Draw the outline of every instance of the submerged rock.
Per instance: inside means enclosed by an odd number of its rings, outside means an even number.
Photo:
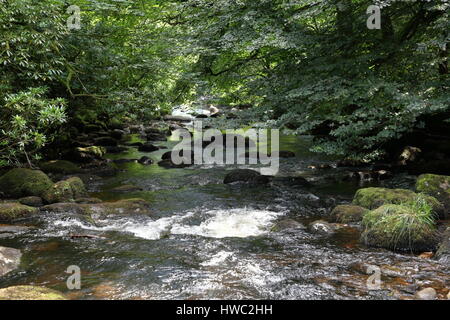
[[[68,202],[73,201],[77,198],[86,197],[87,193],[83,181],[77,177],[73,177],[66,180],[60,181],[55,184],[50,188],[43,194],[43,199],[48,203]]]
[[[443,214],[444,210],[443,206],[436,198],[426,195],[416,193],[410,190],[404,189],[371,188],[364,188],[357,191],[353,200],[353,204],[358,205],[371,210],[386,204],[403,204],[413,202],[420,198],[426,201],[433,209],[436,214]]]
[[[11,287],[0,289],[0,300],[67,300],[67,298],[61,293],[57,291],[43,287],[33,286],[15,286]]]
[[[65,160],[54,160],[52,161],[51,161],[40,164],[40,168],[45,172],[47,173],[68,174],[73,174],[80,173],[81,169],[73,163],[69,161]]]
[[[34,196],[30,196],[28,197],[21,198],[17,201],[22,204],[27,206],[34,207],[38,207],[43,206],[43,199],[40,197]]]
[[[0,221],[8,221],[23,217],[29,215],[37,213],[39,211],[38,208],[23,205],[17,202],[6,202],[4,203],[0,203]]]
[[[253,184],[266,184],[270,182],[270,178],[268,176],[264,176],[260,174],[260,173],[253,170],[247,169],[237,169],[231,171],[225,176],[224,180],[224,184],[227,184],[237,182],[243,182]]]
[[[123,193],[132,192],[142,191],[143,189],[137,186],[133,185],[123,185],[121,186],[116,187],[112,189],[111,188],[111,192]]]
[[[333,221],[340,223],[347,223],[358,222],[362,220],[364,214],[369,211],[369,210],[360,206],[352,205],[339,205],[335,207],[331,213],[331,217]]]
[[[336,229],[334,225],[323,220],[318,220],[313,222],[308,225],[308,230],[313,233],[323,235],[331,235],[335,233]]]
[[[39,170],[35,170],[18,168],[8,171],[7,173],[0,177],[0,190],[6,197],[17,198],[32,196],[42,196],[43,193],[53,185],[53,183],[45,173]]]
[[[149,165],[153,164],[153,160],[151,158],[144,156],[142,157],[138,160],[138,164],[139,163],[143,165]]]
[[[153,152],[159,150],[160,148],[150,143],[145,143],[145,144],[139,147],[138,150],[138,151],[143,152]]]
[[[76,203],[57,203],[45,206],[41,208],[42,211],[49,212],[72,212],[78,214],[83,214],[87,215],[98,214],[104,215],[113,214],[123,214],[127,215],[132,214],[143,214],[150,213],[150,204],[146,201],[142,199],[136,198],[128,199],[112,202],[90,203],[86,204]]]
[[[299,222],[296,221],[292,219],[284,219],[280,221],[279,221],[272,227],[272,231],[277,232],[285,230],[294,229],[305,229],[305,226]]]
[[[387,204],[364,214],[363,221],[364,230],[361,236],[361,240],[365,245],[375,247],[380,247],[394,250],[420,252],[433,250],[436,246],[437,242],[437,234],[435,225],[432,216],[424,216],[427,213],[419,212],[409,207],[402,205]]]
[[[19,267],[22,254],[21,254],[20,250],[18,250],[13,248],[1,247],[0,245],[0,277],[18,268]]]

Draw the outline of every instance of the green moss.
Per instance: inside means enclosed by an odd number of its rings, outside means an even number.
[[[352,205],[338,205],[332,210],[331,214],[333,221],[341,223],[345,223],[358,222],[362,220],[364,214],[369,211],[369,210],[360,206]]]
[[[430,250],[434,249],[437,242],[436,229],[431,206],[425,202],[415,206],[388,204],[382,206],[365,214],[362,221],[364,230],[361,236],[361,241],[368,246],[380,247],[390,249],[403,251],[407,250],[416,252]]]
[[[53,160],[55,161],[51,161],[44,163],[43,162],[40,166],[43,171],[47,173],[54,173],[69,174],[73,174],[80,173],[81,169],[73,163],[69,161],[63,160]]]
[[[28,206],[15,202],[6,202],[4,203],[0,203],[0,220],[3,221],[7,221],[32,214],[36,213],[40,210],[37,208]]]
[[[71,202],[78,198],[85,197],[87,196],[87,193],[84,184],[80,178],[76,177],[73,177],[66,180],[60,181],[55,184],[50,188],[43,194],[43,199],[48,203]]]
[[[106,154],[106,150],[104,147],[96,146],[90,146],[92,147],[88,147],[82,148],[80,147],[76,149],[81,153],[82,153],[94,156],[94,157],[101,158]]]
[[[16,286],[0,289],[0,300],[67,300],[67,298],[61,293],[57,291],[43,287],[33,286]]]
[[[33,170],[20,168],[16,168],[9,171],[7,173],[0,177],[0,192],[4,193],[6,197],[19,198],[29,196],[42,196],[43,193],[53,185],[53,183],[47,175],[41,171],[37,170]]]
[[[406,202],[411,202],[416,200],[419,198],[423,198],[433,207],[433,211],[438,214],[442,213],[444,210],[443,205],[435,198],[431,196],[418,194],[410,190],[402,189],[373,188],[364,188],[357,191],[353,200],[353,204],[361,206],[368,209],[375,209],[385,204],[402,204]]]
[[[439,175],[429,174],[424,174],[419,176],[416,183],[416,190],[425,194],[432,196],[436,198],[443,203],[447,208],[450,208],[450,176]]]

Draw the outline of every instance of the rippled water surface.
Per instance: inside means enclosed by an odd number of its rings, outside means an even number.
[[[151,211],[146,214],[127,216],[108,216],[91,219],[68,212],[61,214],[42,214],[22,223],[35,227],[14,237],[1,239],[1,245],[19,248],[24,252],[22,267],[0,280],[0,287],[21,284],[37,284],[61,290],[74,299],[361,299],[391,299],[411,296],[418,284],[431,284],[438,289],[448,287],[448,267],[431,260],[361,246],[358,241],[359,234],[356,226],[347,226],[334,235],[327,237],[310,233],[303,227],[274,232],[272,228],[279,221],[289,218],[306,225],[313,220],[326,217],[336,204],[349,202],[360,184],[333,179],[340,169],[316,171],[307,168],[313,163],[333,163],[332,159],[324,159],[307,151],[310,142],[308,137],[282,137],[282,149],[296,152],[297,158],[281,160],[280,176],[304,176],[314,183],[312,187],[302,187],[279,183],[264,186],[226,185],[222,183],[224,176],[232,167],[194,167],[182,169],[163,169],[157,165],[145,166],[135,163],[119,165],[120,172],[113,177],[94,182],[88,186],[93,196],[106,200],[143,197],[153,205]],[[383,290],[368,291],[366,268],[370,263],[383,269]],[[68,276],[65,271],[69,265],[78,265],[82,271],[82,291],[68,291],[64,282]],[[147,154],[131,149],[127,153],[110,157],[132,159],[148,155],[157,162],[166,149]],[[414,177],[398,176],[382,183],[389,187],[410,187]],[[141,187],[143,191],[122,194],[111,192],[113,188],[125,184],[131,184]],[[95,238],[70,238],[74,234],[96,236]],[[175,142],[169,141],[159,144],[170,148]]]

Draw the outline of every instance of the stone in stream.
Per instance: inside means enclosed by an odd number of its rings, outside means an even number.
[[[145,144],[139,147],[138,150],[138,151],[143,152],[153,152],[159,150],[160,148],[150,143],[145,143]]]
[[[102,147],[111,146],[118,146],[118,141],[115,139],[111,137],[100,137],[94,139],[94,144],[98,146],[104,146]]]
[[[138,159],[116,159],[112,161],[116,164],[136,163],[138,162]]]
[[[138,163],[139,163],[143,165],[149,165],[153,164],[153,160],[150,158],[146,156],[141,157],[138,161]]]
[[[189,116],[181,116],[171,115],[167,115],[162,118],[166,121],[184,122],[191,122],[193,118]]]
[[[14,270],[18,268],[20,264],[20,261],[22,256],[21,251],[13,248],[1,247],[0,245],[0,277],[1,277]]]
[[[284,185],[291,186],[295,186],[310,187],[311,185],[311,183],[303,177],[298,176],[296,177],[274,177],[272,180],[273,182],[278,184],[280,183]]]
[[[420,218],[421,213],[410,207],[402,205],[387,204],[364,214],[362,222],[364,230],[361,236],[361,242],[368,246],[384,248],[399,251],[417,252],[432,251],[436,247],[438,240],[437,231],[435,225],[430,223],[427,219]]]
[[[150,214],[150,204],[145,200],[137,198],[132,199],[128,199],[111,202],[91,203],[87,204],[71,203],[57,203],[45,206],[40,208],[42,212],[57,213],[73,212],[72,213],[89,215],[96,214],[104,215],[113,214],[122,214],[126,215],[133,214]]]
[[[112,154],[116,154],[125,152],[129,149],[128,148],[121,146],[105,146],[106,152]]]
[[[414,296],[415,299],[420,300],[435,300],[437,295],[436,290],[433,288],[426,288],[416,292],[416,294]]]
[[[170,169],[183,168],[189,167],[192,165],[190,164],[183,164],[185,163],[177,164],[173,163],[170,159],[165,159],[167,160],[162,160],[158,162],[158,165],[166,169]]]
[[[35,286],[15,286],[11,287],[0,289],[0,300],[67,300],[67,298],[61,293],[57,291],[43,287]]]
[[[445,231],[443,232],[440,244],[439,243],[438,249],[435,255],[435,257],[438,261],[447,265],[450,265],[450,227],[447,227]]]
[[[73,177],[66,180],[60,181],[55,184],[50,188],[43,194],[43,199],[48,203],[54,203],[74,201],[77,198],[86,197],[87,193],[83,181],[77,177]]]
[[[340,223],[345,223],[360,222],[362,219],[364,214],[370,210],[367,209],[359,206],[353,205],[339,205],[335,207],[331,213],[331,217],[332,221]]]
[[[0,224],[0,239],[5,238],[10,238],[23,233],[33,228],[24,226],[8,225],[4,225]]]
[[[313,222],[308,225],[308,230],[313,233],[315,234],[326,235],[331,235],[335,233],[336,229],[334,225],[323,220],[318,220]]]
[[[32,196],[42,196],[43,193],[53,185],[53,183],[45,173],[39,170],[35,170],[18,168],[9,171],[0,177],[0,193],[3,193],[6,197],[17,198]]]
[[[39,209],[37,208],[24,205],[17,202],[3,202],[5,203],[0,203],[0,221],[10,221],[19,218],[25,217],[39,212]]]
[[[444,205],[446,213],[448,217],[450,210],[450,176],[439,175],[429,174],[424,174],[419,176],[416,182],[416,191],[421,192],[434,197],[440,201]]]
[[[421,199],[427,202],[433,209],[436,214],[443,215],[444,213],[444,207],[437,199],[431,196],[416,193],[410,190],[404,189],[371,188],[364,188],[358,190],[355,195],[353,200],[353,204],[372,210],[386,204],[402,204],[415,201]]]
[[[296,221],[292,219],[284,219],[280,221],[279,221],[272,227],[271,231],[278,232],[285,230],[296,229],[305,229],[305,226],[299,222]]]
[[[123,185],[114,188],[109,191],[113,192],[122,193],[135,192],[142,191],[143,189],[137,186],[133,185]]]
[[[266,184],[270,182],[270,177],[261,175],[260,173],[253,170],[247,169],[237,169],[231,171],[225,176],[224,180],[224,184],[228,184],[236,182],[242,182],[252,184]]]
[[[43,200],[41,197],[33,196],[28,196],[30,197],[25,197],[21,198],[18,200],[21,204],[32,207],[38,207],[43,206]]]
[[[65,160],[52,160],[54,161],[50,161],[43,163],[39,165],[42,171],[46,173],[75,174],[80,173],[82,170],[72,162]]]
[[[142,142],[129,142],[124,144],[127,146],[134,147],[140,147],[144,145],[144,143]]]

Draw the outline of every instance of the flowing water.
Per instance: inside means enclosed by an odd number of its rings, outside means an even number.
[[[62,291],[74,299],[390,299],[410,297],[419,286],[431,285],[442,292],[449,284],[448,267],[431,260],[362,246],[358,243],[359,232],[356,226],[348,226],[331,236],[312,234],[304,227],[275,231],[271,230],[277,222],[289,218],[305,224],[320,218],[325,218],[336,204],[349,202],[361,184],[356,182],[341,182],[333,178],[339,173],[339,169],[316,171],[307,168],[312,163],[333,163],[332,159],[325,159],[309,152],[310,139],[306,137],[283,136],[280,149],[295,151],[297,158],[281,159],[280,176],[305,176],[313,183],[313,187],[300,187],[276,182],[261,186],[223,184],[224,175],[233,168],[228,166],[212,167],[195,166],[182,169],[163,169],[156,164],[148,166],[132,163],[118,165],[119,171],[115,176],[91,182],[88,187],[92,195],[106,201],[130,198],[142,198],[150,202],[152,209],[146,214],[127,216],[120,215],[101,217],[94,220],[68,212],[62,214],[44,213],[21,223],[34,227],[14,236],[0,239],[0,244],[21,249],[24,255],[19,269],[0,279],[0,287],[23,284],[42,285]],[[71,265],[80,266],[82,273],[82,290],[69,291],[66,286],[66,269]],[[378,266],[382,272],[382,290],[369,290],[367,283],[369,276],[366,271],[368,265]],[[411,187],[415,177],[397,176],[389,181],[367,183],[363,186],[381,184],[388,187]],[[156,163],[167,149],[147,154],[131,148],[129,152],[111,157],[134,159],[148,154]],[[111,192],[113,188],[125,184],[131,184],[141,187],[143,191],[128,193]],[[92,235],[99,238],[70,238],[72,234]],[[159,144],[171,148],[176,142],[168,140]]]

